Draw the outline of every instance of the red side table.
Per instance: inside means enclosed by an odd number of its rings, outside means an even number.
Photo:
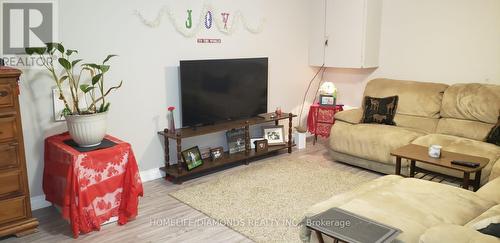
[[[80,152],[65,143],[70,137],[68,132],[45,138],[44,172],[43,179],[43,189],[46,196],[46,200],[62,208],[63,218],[68,219],[71,225],[74,237],[77,238],[80,233],[86,233],[100,229],[101,224],[111,218],[118,216],[118,223],[122,225],[135,218],[138,206],[138,197],[143,195],[143,189],[136,161],[130,144],[108,135],[106,138],[117,144],[112,147],[88,152]]]
[[[317,103],[311,105],[309,111],[307,123],[308,127],[308,131],[315,136],[313,144],[317,142],[318,135],[327,139],[330,135],[330,131],[335,121],[334,116],[337,112],[343,111],[343,105],[329,106],[322,106]]]

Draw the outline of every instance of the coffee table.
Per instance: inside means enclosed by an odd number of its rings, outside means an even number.
[[[353,243],[391,243],[402,231],[398,229],[352,213],[339,208],[331,208],[331,209],[308,218],[303,221],[307,228],[315,232],[319,243],[324,243],[323,234],[324,234],[334,239],[334,243],[342,242]]]
[[[396,168],[395,175],[401,175],[401,162],[402,158],[410,160],[410,177],[414,177],[416,173],[434,174],[444,178],[448,178],[461,180],[462,189],[463,188],[468,190],[471,183],[470,176],[474,172],[476,177],[472,181],[473,190],[475,191],[480,188],[481,170],[489,163],[489,159],[481,157],[474,156],[458,153],[445,151],[441,150],[441,158],[433,158],[428,155],[428,147],[411,144],[399,148],[392,151],[391,155],[396,157]],[[416,166],[416,162],[438,166],[456,171],[463,172],[463,178],[459,178],[423,169]],[[473,168],[469,167],[451,164],[452,160],[459,160],[480,163],[478,167]]]

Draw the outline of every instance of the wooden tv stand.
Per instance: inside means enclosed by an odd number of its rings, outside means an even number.
[[[255,117],[244,120],[238,120],[212,125],[195,128],[185,128],[177,129],[173,132],[166,129],[157,133],[164,137],[165,167],[159,168],[166,173],[166,179],[172,180],[174,183],[179,184],[187,180],[194,178],[222,169],[242,163],[248,164],[251,159],[266,155],[271,155],[281,150],[287,149],[288,153],[292,153],[292,147],[295,146],[292,142],[292,120],[296,115],[289,113],[283,113],[282,115],[271,118],[272,113],[268,113],[265,117]],[[204,164],[188,172],[186,164],[183,160],[181,155],[182,149],[182,139],[235,129],[245,127],[245,151],[231,154],[225,152],[222,158],[215,161],[208,160],[204,160]],[[269,146],[268,151],[256,153],[250,146],[250,137],[249,132],[250,126],[273,122],[278,126],[278,121],[288,119],[288,141],[285,145],[273,146]],[[169,139],[175,140],[177,152],[177,164],[170,165],[169,146]]]

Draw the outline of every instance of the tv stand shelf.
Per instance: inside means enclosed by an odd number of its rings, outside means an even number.
[[[249,160],[268,155],[272,155],[281,150],[287,150],[290,154],[295,144],[292,143],[292,120],[296,115],[289,113],[284,113],[280,116],[271,117],[271,112],[262,117],[253,117],[248,119],[231,121],[207,126],[199,127],[195,129],[191,128],[180,128],[172,132],[166,129],[157,133],[164,137],[165,163],[165,167],[159,168],[166,173],[166,179],[170,179],[175,183],[181,183],[186,180],[190,179],[222,169],[243,163],[248,164]],[[200,166],[189,171],[181,156],[182,148],[182,139],[235,129],[245,127],[245,151],[232,154],[225,152],[222,158],[215,161],[207,160]],[[279,121],[289,119],[288,125],[289,135],[287,144],[276,146],[269,146],[268,151],[258,153],[250,148],[250,141],[249,130],[250,126],[273,122],[278,125]],[[169,146],[170,139],[175,140],[177,152],[177,164],[170,165]]]

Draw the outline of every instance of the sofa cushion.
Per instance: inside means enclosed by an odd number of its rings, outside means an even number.
[[[335,117],[335,120],[339,121],[348,122],[346,123],[356,124],[360,123],[363,114],[363,110],[359,108],[356,109],[346,110],[336,113],[334,117]]]
[[[497,203],[498,204],[500,204],[500,178],[495,178],[487,183],[476,192],[479,196],[485,199],[493,201]]]
[[[475,83],[471,83],[467,84],[456,84],[449,87],[444,94],[441,109],[441,117],[478,121],[486,123],[495,124],[499,115],[500,105],[500,85],[479,84]]]
[[[362,123],[374,123],[390,125],[395,125],[394,121],[394,117],[396,113],[398,101],[398,96],[394,96],[382,98],[378,98],[367,96],[365,96],[363,103],[363,112]]]
[[[335,199],[329,201],[331,208],[336,206],[348,211],[380,222],[401,229],[403,232],[396,238],[404,242],[418,242],[419,237],[429,228],[433,226],[445,223],[463,225],[471,220],[495,204],[492,201],[486,200],[476,195],[476,193],[447,185],[413,178],[406,178],[398,180],[392,180],[382,184],[378,187],[373,187],[358,194],[348,200],[343,199],[341,204],[336,203]],[[326,208],[329,206],[323,203],[322,207]]]
[[[394,149],[408,144],[415,139],[426,134],[424,132],[401,127],[375,124],[357,124],[355,125],[343,122],[336,122],[331,131],[330,138],[330,148],[338,152],[387,164],[395,164],[395,160],[389,153]]]
[[[451,135],[456,136],[467,138],[480,141],[484,141],[493,126],[492,124],[475,121],[458,119],[450,118],[440,118],[437,128],[436,133]]]
[[[392,175],[387,175],[378,178],[367,183],[362,184],[358,186],[351,190],[341,194],[336,195],[324,201],[318,203],[314,205],[308,209],[305,215],[307,217],[315,215],[334,207],[337,207],[352,200],[357,197],[374,190],[382,190],[380,189],[397,183],[404,178],[400,176]]]
[[[500,156],[500,147],[480,141],[448,135],[438,134],[430,134],[418,138],[411,142],[414,144],[421,145],[427,147],[434,144],[441,145],[443,150],[453,152],[488,158],[490,161],[486,167],[482,170],[481,183],[483,184],[488,181],[491,169],[496,161]],[[422,168],[461,178],[464,174],[457,171],[430,165],[417,162],[417,166],[422,167]]]
[[[345,203],[370,191],[377,190],[382,190],[380,189],[396,183],[404,177],[393,175],[388,175],[376,179],[364,184],[358,186],[351,190],[341,194],[336,195],[324,201],[317,203],[306,210],[304,217],[310,217],[325,211],[331,208],[340,206]],[[301,224],[300,227],[300,237],[303,242],[309,242],[311,234],[311,232],[305,225]]]
[[[500,146],[500,115],[496,124],[491,130],[488,134],[486,141],[486,142],[494,144],[498,146]]]
[[[408,128],[417,129],[424,131],[427,133],[435,133],[437,125],[440,120],[441,119],[417,116],[398,114],[396,114],[395,119],[395,123],[399,126]]]
[[[399,99],[397,113],[407,115],[420,116],[434,118],[439,118],[439,115],[441,107],[443,93],[449,85],[444,84],[397,80],[385,79],[375,79],[370,81],[369,81],[365,89],[364,96],[379,97],[385,97],[398,95]]]
[[[500,177],[500,158],[498,158],[496,162],[493,164],[489,178],[489,180],[492,180],[496,178]]]
[[[481,233],[471,228],[458,225],[446,224],[435,226],[427,230],[420,238],[418,242],[421,243],[441,243],[445,242],[462,243],[499,243],[500,241],[498,238]]]
[[[396,113],[394,120],[397,126],[421,130],[427,133],[434,133],[440,119],[434,118],[430,118],[418,116],[406,115]],[[348,122],[346,123],[356,124],[360,123],[364,111],[360,108],[356,108],[358,109],[345,110],[341,112],[335,114],[335,119],[339,121]]]
[[[495,206],[494,206],[481,214],[471,221],[466,224],[465,226],[470,227],[477,230],[482,229],[486,227],[491,223],[498,223],[500,219],[500,204]]]

